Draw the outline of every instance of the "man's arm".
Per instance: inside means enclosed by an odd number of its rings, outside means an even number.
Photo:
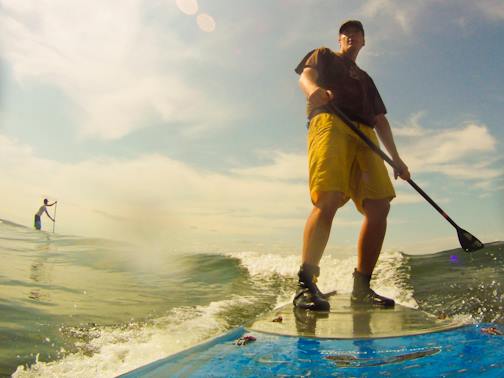
[[[394,178],[400,177],[405,180],[410,179],[410,174],[409,170],[407,166],[400,157],[396,147],[391,129],[388,120],[384,114],[380,114],[375,117],[375,128],[379,137],[398,169],[399,170],[394,169]]]
[[[58,202],[56,201],[51,204],[47,204],[46,206],[52,206],[56,204]]]
[[[317,85],[318,73],[316,69],[310,67],[306,67],[301,74],[299,80],[299,84],[308,101],[311,108],[314,109],[323,105],[329,102],[333,98],[333,94],[329,91]]]
[[[48,217],[54,222],[55,221],[48,212],[46,208],[45,212]]]

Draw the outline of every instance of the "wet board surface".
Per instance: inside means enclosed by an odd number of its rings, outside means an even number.
[[[121,376],[130,378],[149,377],[244,377],[301,376],[324,377],[328,376],[345,377],[374,377],[378,376],[405,377],[471,376],[486,377],[504,377],[504,326],[497,324],[480,324],[462,325],[450,319],[440,319],[420,311],[399,306],[393,309],[376,309],[351,306],[348,297],[336,296],[331,298],[332,311],[323,315],[307,311],[296,314],[291,305],[285,306],[258,319],[247,328],[241,327],[194,347],[146,365]],[[277,317],[282,315],[282,322],[272,322]],[[247,337],[249,342],[238,345]]]
[[[354,307],[350,302],[350,295],[334,295],[329,298],[331,306],[330,312],[315,312],[296,309],[290,304],[284,306],[265,315],[258,319],[248,328],[252,330],[280,335],[347,339],[392,337],[412,335],[442,331],[459,327],[465,325],[452,319],[440,319],[433,315],[428,313],[396,304],[395,308],[380,308],[360,305]]]

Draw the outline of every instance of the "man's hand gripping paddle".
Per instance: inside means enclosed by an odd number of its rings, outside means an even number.
[[[422,189],[410,178],[406,181],[442,215],[457,231],[458,238],[461,246],[464,251],[471,252],[484,248],[484,244],[471,234],[457,225]],[[352,120],[351,120],[339,109],[334,104],[330,103],[328,105],[331,111],[340,117],[345,123],[349,127],[377,154],[392,167],[397,170],[398,169],[392,159],[387,155],[377,146],[360,130],[356,127]]]

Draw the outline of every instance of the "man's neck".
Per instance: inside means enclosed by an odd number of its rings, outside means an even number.
[[[339,53],[339,55],[344,57],[354,62],[355,64],[358,55],[358,51],[348,51],[350,50],[344,51],[340,50]]]

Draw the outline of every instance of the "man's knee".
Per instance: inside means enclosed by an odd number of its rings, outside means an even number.
[[[322,216],[331,220],[334,216],[338,208],[342,207],[345,202],[345,197],[343,193],[339,192],[318,192],[313,202],[316,209],[320,212]]]
[[[363,201],[363,207],[365,216],[369,219],[374,220],[379,220],[386,219],[388,215],[390,208],[390,199],[383,199],[375,200],[367,199]]]

